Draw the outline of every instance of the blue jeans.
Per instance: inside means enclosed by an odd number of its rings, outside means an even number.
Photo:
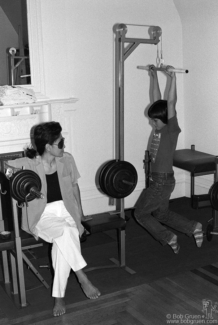
[[[137,202],[135,206],[135,212],[134,212],[136,220],[157,240],[163,245],[165,245],[174,237],[174,233],[162,225],[163,224],[188,235],[191,236],[196,228],[197,222],[192,220],[191,221],[184,217],[176,213],[169,210],[169,200],[172,193],[175,187],[175,182],[174,173],[151,173],[150,182],[149,187],[143,191]]]

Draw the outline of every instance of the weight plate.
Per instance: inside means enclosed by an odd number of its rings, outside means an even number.
[[[127,196],[133,191],[135,183],[130,180],[131,181],[126,181],[129,183],[124,183],[123,180],[125,180],[129,178],[129,174],[122,170],[119,170],[115,173],[111,173],[109,178],[108,181],[107,188],[109,193],[111,197],[120,198],[126,197]]]
[[[108,163],[108,167],[105,171],[104,176],[104,184],[105,192],[108,196],[112,197],[110,193],[110,190],[108,186],[108,178],[110,175],[112,169],[115,164],[116,166],[117,161],[115,160],[113,160],[109,165]]]
[[[39,176],[34,172],[30,170],[22,170],[17,172],[12,176],[10,180],[11,190],[12,197],[16,200],[20,202],[31,201],[36,198],[35,194],[34,193],[30,193],[30,189],[34,187],[35,188],[39,191],[41,190],[41,180]]]
[[[99,185],[101,189],[103,192],[103,193],[107,194],[107,193],[104,182],[105,178],[105,174],[107,171],[107,170],[111,164],[115,162],[117,160],[110,160],[112,161],[107,161],[103,166],[100,171],[99,176]]]
[[[121,192],[125,193],[133,190],[133,186],[135,188],[137,181],[135,175],[132,171],[128,170],[119,170],[114,174],[113,179],[114,189],[119,192]]]
[[[209,191],[209,194],[211,205],[213,208],[213,209],[218,210],[218,182],[214,183],[211,187]]]
[[[115,198],[122,198],[126,197],[132,193],[135,188],[136,187],[138,178],[136,170],[134,166],[128,162],[124,161],[117,161],[109,167],[105,176],[105,180],[104,181],[106,190],[109,196]]]
[[[206,231],[206,236],[208,241],[211,241],[213,236],[214,235],[210,233],[213,232],[213,225],[212,224],[208,224]]]

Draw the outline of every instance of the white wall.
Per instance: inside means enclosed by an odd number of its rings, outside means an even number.
[[[85,213],[95,213],[115,209],[108,205],[108,198],[100,193],[97,188],[95,182],[96,173],[99,167],[106,161],[114,158],[114,41],[113,26],[117,23],[123,23],[128,24],[128,36],[149,38],[148,28],[129,26],[129,24],[148,25],[156,25],[162,27],[163,37],[163,50],[165,63],[179,67],[183,67],[182,34],[181,22],[173,1],[165,0],[112,0],[108,1],[96,0],[42,0],[41,5],[46,96],[53,98],[74,96],[79,98],[73,126],[76,146],[73,153],[82,177],[80,183],[81,192]],[[153,45],[140,45],[125,62],[125,159],[130,162],[136,167],[139,178],[136,190],[125,201],[127,207],[133,206],[144,185],[143,159],[151,129],[147,119],[144,115],[145,108],[149,103],[149,77],[147,72],[136,69],[137,65],[155,64],[157,47]],[[179,139],[178,148],[184,148],[184,128],[183,75],[178,75],[178,103],[177,107],[180,124],[183,131]],[[184,196],[183,175],[181,171],[177,171],[178,185],[173,196]],[[163,92],[166,84],[165,76],[160,73],[160,85]]]
[[[181,18],[183,39],[183,49],[184,65],[188,68],[190,72],[184,79],[184,112],[185,148],[190,148],[191,144],[195,144],[197,150],[212,154],[217,155],[218,151],[218,128],[217,124],[218,118],[218,98],[217,94],[218,78],[218,62],[217,58],[218,52],[218,25],[217,21],[218,13],[218,0],[174,0],[176,7]],[[212,176],[205,176],[196,179],[196,193],[206,193],[212,182]],[[189,195],[189,174],[186,178],[187,181],[186,194]]]

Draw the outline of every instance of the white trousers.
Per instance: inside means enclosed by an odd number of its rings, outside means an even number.
[[[78,230],[75,222],[65,207],[63,201],[55,201],[57,202],[48,203],[40,219],[35,228],[35,233],[46,242],[53,243],[51,257],[52,255],[52,263],[54,270],[54,277],[52,293],[52,297],[64,297],[70,270],[77,271],[83,268],[87,265],[81,254],[81,250]]]

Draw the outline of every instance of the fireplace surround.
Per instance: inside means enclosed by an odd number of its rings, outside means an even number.
[[[62,133],[66,140],[66,151],[73,152],[73,112],[77,109],[74,104],[78,100],[74,98],[66,98],[64,99],[42,100],[31,104],[27,104],[6,106],[0,106],[0,177],[4,180],[3,189],[9,190],[9,186],[5,180],[3,174],[4,170],[3,163],[4,160],[10,160],[23,155],[24,150],[30,143],[30,131],[33,126],[41,122],[56,121],[60,123],[62,127]],[[1,203],[3,215],[4,215],[4,226],[6,230],[12,230],[13,226],[11,207],[11,199],[7,193]],[[1,221],[3,216],[0,216],[0,229],[2,228]]]

